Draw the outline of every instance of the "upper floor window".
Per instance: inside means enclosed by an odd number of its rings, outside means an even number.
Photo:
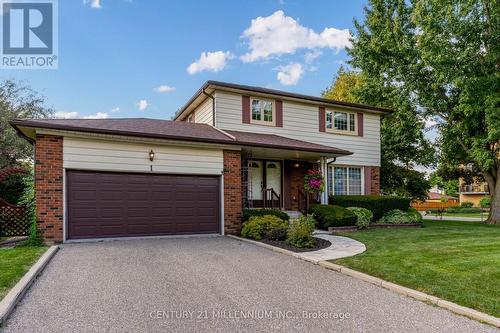
[[[267,100],[255,99],[251,99],[251,123],[256,123],[260,124],[273,125],[275,124],[275,117],[274,102]]]
[[[356,118],[356,114],[347,112],[335,111],[326,111],[326,127],[327,131],[338,132],[342,132],[355,134],[357,129]]]

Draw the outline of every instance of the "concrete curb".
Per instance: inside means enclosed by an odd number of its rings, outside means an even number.
[[[245,242],[266,248],[279,253],[285,254],[311,262],[325,268],[384,288],[404,296],[410,297],[420,301],[426,302],[448,310],[454,313],[468,317],[475,320],[489,324],[500,329],[500,318],[466,307],[439,298],[413,289],[401,286],[367,274],[327,261],[316,261],[301,257],[299,253],[286,250],[267,244],[231,235],[226,236]]]
[[[0,324],[5,323],[8,317],[12,312],[19,301],[20,301],[31,285],[42,272],[43,270],[58,250],[59,246],[55,245],[50,247],[28,271],[8,293],[0,302]]]

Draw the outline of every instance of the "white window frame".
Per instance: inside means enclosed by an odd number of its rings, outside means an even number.
[[[357,114],[358,113],[339,110],[326,110],[325,113],[325,128],[326,132],[334,133],[339,134],[353,135],[357,135],[358,129],[358,123]],[[335,113],[343,113],[347,114],[347,130],[343,130],[337,129],[335,128],[334,117]],[[354,130],[350,131],[350,121],[351,115],[353,115],[354,123]],[[332,128],[328,128],[328,124],[329,124],[327,120],[329,113],[331,116],[331,124]]]
[[[349,165],[329,165],[328,167],[330,168],[330,172],[332,176],[330,180],[328,188],[329,192],[331,188],[331,193],[328,194],[331,195],[335,195],[335,189],[334,184],[335,172],[334,168],[336,167],[347,168],[347,175],[346,179],[347,185],[347,194],[344,195],[365,195],[365,186],[364,175],[365,169],[363,166]],[[361,179],[361,193],[359,194],[350,194],[349,174],[349,170],[350,168],[354,168],[361,169],[360,175]]]
[[[250,123],[253,124],[263,125],[270,126],[275,126],[276,124],[276,108],[275,101],[273,100],[258,98],[251,98],[250,101]],[[262,106],[263,101],[264,102],[270,102],[272,107],[272,121],[265,121],[264,118],[264,110]],[[252,110],[253,101],[258,101],[259,103],[260,108],[261,120],[254,120],[253,117],[253,108]]]

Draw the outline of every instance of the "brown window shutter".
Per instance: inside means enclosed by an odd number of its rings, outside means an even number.
[[[371,193],[371,179],[372,181],[371,170],[373,168],[365,166],[364,169],[364,181],[365,195],[370,195]]]
[[[358,132],[358,136],[363,136],[363,124],[363,113],[358,113],[357,115],[357,119],[358,125],[357,123]]]
[[[250,97],[248,96],[242,96],[242,122],[246,124],[249,124],[250,122]]]
[[[325,108],[323,107],[319,107],[319,115],[318,113],[319,119],[319,131],[321,132],[325,132],[326,130],[326,119]]]
[[[283,102],[280,100],[276,100],[275,103],[276,111],[275,109],[276,123],[276,127],[283,127]]]

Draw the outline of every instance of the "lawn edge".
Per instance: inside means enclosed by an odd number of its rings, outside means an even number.
[[[500,318],[463,306],[457,304],[425,293],[409,288],[375,277],[371,275],[354,270],[344,266],[332,263],[328,261],[322,261],[314,260],[304,257],[297,253],[260,242],[231,235],[225,235],[228,237],[248,243],[263,247],[276,252],[294,257],[304,260],[328,269],[386,289],[398,294],[405,296],[434,305],[460,315],[500,328]]]
[[[9,316],[32,284],[41,273],[59,249],[59,246],[55,245],[48,248],[37,261],[6,295],[0,302],[0,325],[4,324]]]

